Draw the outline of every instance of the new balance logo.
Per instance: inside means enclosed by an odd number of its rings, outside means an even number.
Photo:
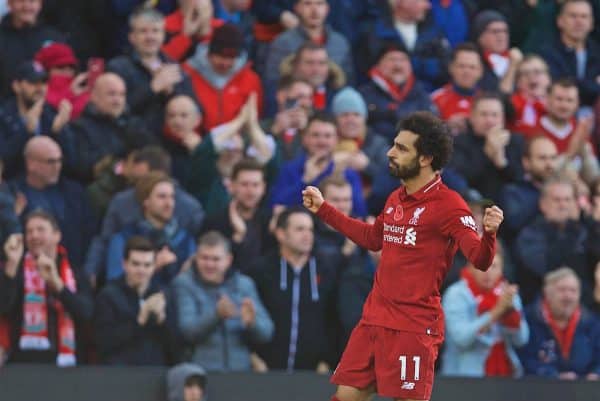
[[[473,217],[471,216],[464,216],[460,218],[460,220],[463,225],[475,231],[477,231],[477,225]]]
[[[394,208],[392,207],[388,207],[387,211],[386,209],[386,214],[391,214],[393,212]]]
[[[404,245],[409,245],[416,246],[416,236],[417,234],[414,228],[411,227],[406,230],[406,232],[404,240]]]
[[[415,383],[413,382],[403,382],[401,389],[409,390],[413,390],[415,387]]]

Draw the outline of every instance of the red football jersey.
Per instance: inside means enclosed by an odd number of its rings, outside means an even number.
[[[362,323],[398,330],[436,335],[443,335],[444,323],[440,291],[441,284],[451,264],[458,247],[478,269],[485,270],[491,265],[495,252],[495,234],[485,234],[479,238],[475,221],[468,207],[459,194],[451,190],[442,183],[439,176],[412,195],[407,195],[403,186],[392,193],[388,198],[384,209],[372,225],[346,216],[325,202],[317,213],[322,220],[347,236],[360,246],[374,251],[382,248],[382,255],[375,277],[373,287],[363,308]]]

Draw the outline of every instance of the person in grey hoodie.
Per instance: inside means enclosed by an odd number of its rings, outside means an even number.
[[[190,363],[181,363],[168,370],[167,375],[167,401],[206,401],[206,386],[207,382],[205,370],[201,366]]]
[[[199,239],[196,253],[191,267],[175,279],[173,283],[177,307],[177,314],[180,332],[190,349],[191,361],[203,365],[207,371],[251,371],[251,352],[247,343],[259,344],[268,342],[274,333],[274,325],[259,297],[253,281],[248,277],[230,269],[233,259],[229,241],[220,233],[210,230]]]

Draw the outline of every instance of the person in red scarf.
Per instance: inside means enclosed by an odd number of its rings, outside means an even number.
[[[79,278],[79,272],[71,266],[66,249],[60,244],[61,234],[56,218],[46,212],[37,210],[30,213],[25,220],[25,241],[15,241],[5,244],[6,261],[0,272],[0,316],[6,316],[11,323],[11,347],[8,358],[9,362],[28,363],[52,363],[62,367],[75,365],[81,362],[81,354],[77,351],[83,351],[82,337],[79,329],[80,325],[89,321],[93,312],[93,302],[87,281]]]
[[[483,75],[483,64],[477,47],[471,43],[462,43],[453,50],[450,63],[448,70],[451,78],[450,82],[432,93],[431,98],[438,109],[443,120],[447,121],[451,129],[451,134],[456,135],[465,131],[467,126],[468,117],[470,113],[473,99],[478,90],[478,84]]]
[[[530,325],[530,338],[528,344],[519,351],[519,355],[524,366],[526,374],[555,378],[565,380],[586,379],[595,381],[600,380],[600,319],[580,304],[581,282],[577,275],[571,268],[562,267],[547,274],[544,279],[544,286],[543,297],[526,309],[526,318]]]
[[[416,78],[414,74],[409,52],[401,44],[394,42],[387,42],[378,54],[374,65],[369,72],[370,81],[358,89],[367,104],[369,115],[368,123],[370,127],[388,139],[391,144],[397,133],[396,126],[398,120],[415,111],[429,111],[437,113],[436,109],[422,85]]]
[[[542,58],[536,55],[527,55],[519,65],[517,69],[515,93],[510,97],[515,113],[515,115],[509,125],[509,129],[514,132],[528,134],[535,131],[539,117],[545,112],[546,97],[552,80],[550,74],[547,64]]]
[[[518,48],[509,48],[510,41],[509,28],[506,18],[499,12],[492,10],[484,10],[477,14],[472,25],[472,35],[473,39],[479,46],[482,57],[484,61],[484,75],[481,81],[481,89],[488,91],[498,91],[509,94],[513,92],[515,78],[517,67],[523,58],[523,55]]]
[[[446,344],[442,362],[442,374],[453,376],[511,376],[516,377],[521,375],[523,370],[514,348],[524,345],[528,341],[529,331],[527,323],[523,317],[522,306],[517,286],[509,284],[503,275],[504,260],[502,250],[499,245],[491,267],[486,271],[477,270],[473,265],[469,264],[462,270],[460,280],[449,287],[443,297],[443,306],[446,324]]]

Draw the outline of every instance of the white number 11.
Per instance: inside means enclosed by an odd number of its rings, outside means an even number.
[[[401,380],[406,380],[407,360],[407,356],[403,355],[398,358],[400,359],[401,365]],[[415,366],[414,371],[414,380],[417,381],[419,380],[420,364],[420,356],[414,356],[412,359],[414,363]]]

